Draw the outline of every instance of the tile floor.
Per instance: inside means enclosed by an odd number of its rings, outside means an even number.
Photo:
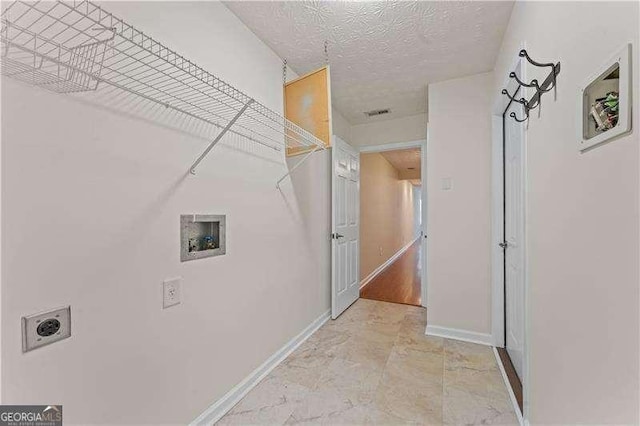
[[[377,424],[518,424],[504,383],[491,348],[485,346],[425,336],[426,313],[425,308],[360,299],[334,322],[330,320],[275,369],[226,415],[217,424],[250,424],[273,425],[305,423],[336,425]]]

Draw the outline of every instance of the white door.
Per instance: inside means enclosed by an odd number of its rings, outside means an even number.
[[[525,218],[524,205],[524,123],[517,123],[509,114],[513,111],[520,120],[525,116],[522,106],[514,101],[505,116],[505,220],[505,292],[506,348],[516,371],[522,381],[523,376],[524,330],[524,286],[525,282],[524,259],[524,222]],[[513,93],[514,87],[509,92]]]
[[[332,319],[336,318],[354,302],[359,298],[359,157],[359,153],[344,141],[334,135],[332,149],[332,311]]]

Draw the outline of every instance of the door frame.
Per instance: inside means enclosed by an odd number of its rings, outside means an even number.
[[[413,148],[421,148],[421,173],[422,189],[421,193],[422,211],[422,218],[421,229],[422,233],[421,242],[422,255],[421,264],[422,268],[421,281],[421,305],[426,308],[428,299],[427,272],[427,198],[426,169],[427,163],[426,159],[427,147],[427,139],[421,139],[412,141],[374,145],[370,145],[358,147],[360,154],[365,153],[374,153]]]
[[[505,347],[505,329],[504,270],[505,258],[503,250],[499,245],[504,239],[504,186],[503,114],[508,104],[508,98],[498,91],[494,96],[491,112],[492,136],[492,155],[491,159],[492,204],[491,240],[492,274],[492,340],[495,347]],[[521,424],[528,425],[530,416],[530,356],[531,352],[530,343],[530,336],[531,324],[529,300],[530,289],[529,258],[528,242],[529,238],[528,207],[528,191],[529,183],[527,169],[527,122],[523,131],[522,168],[523,177],[522,181],[524,222],[523,244],[524,256],[523,269],[524,281],[523,285],[524,303],[523,375],[521,379],[523,396],[523,411],[520,415],[516,400],[512,398],[515,410]],[[518,57],[511,65],[509,71],[520,65],[522,81],[527,81],[527,62]],[[500,88],[508,86],[510,78],[506,75]],[[527,48],[523,42],[517,50]],[[511,389],[507,380],[506,386]]]

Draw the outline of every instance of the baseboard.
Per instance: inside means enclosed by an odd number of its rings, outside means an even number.
[[[425,334],[432,336],[442,337],[457,340],[492,346],[492,338],[491,334],[480,333],[476,332],[452,328],[428,325],[427,326]]]
[[[316,319],[299,334],[292,339],[237,385],[221,398],[215,402],[191,423],[191,425],[210,425],[215,423],[219,420],[265,377],[299,346],[324,324],[330,317],[330,312],[329,310]]]
[[[379,266],[360,282],[360,290],[365,286],[390,265],[405,252],[421,237],[418,236],[412,240],[398,251],[385,262]]]
[[[521,412],[516,398],[501,360],[496,347],[493,347],[494,356],[498,365],[503,378],[503,380],[507,389],[515,412],[519,422],[520,426],[524,426],[523,416]]]

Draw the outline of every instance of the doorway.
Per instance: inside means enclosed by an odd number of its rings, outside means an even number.
[[[420,306],[426,306],[424,265],[425,261],[423,232],[425,211],[423,177],[423,140],[406,144],[395,144],[361,148],[360,153],[360,235],[361,244],[359,252],[360,270],[360,297],[380,301]]]
[[[493,225],[494,256],[493,267],[494,274],[493,301],[494,342],[512,398],[520,414],[524,414],[527,377],[526,324],[526,207],[526,171],[525,124],[516,120],[511,116],[522,117],[524,112],[522,104],[512,100],[502,102],[503,96],[494,108],[493,125],[494,140],[493,159],[493,200],[494,204]],[[510,78],[505,85],[506,89],[516,99],[525,95],[514,80]],[[514,67],[514,72],[520,80],[524,80],[522,65],[519,61]]]

